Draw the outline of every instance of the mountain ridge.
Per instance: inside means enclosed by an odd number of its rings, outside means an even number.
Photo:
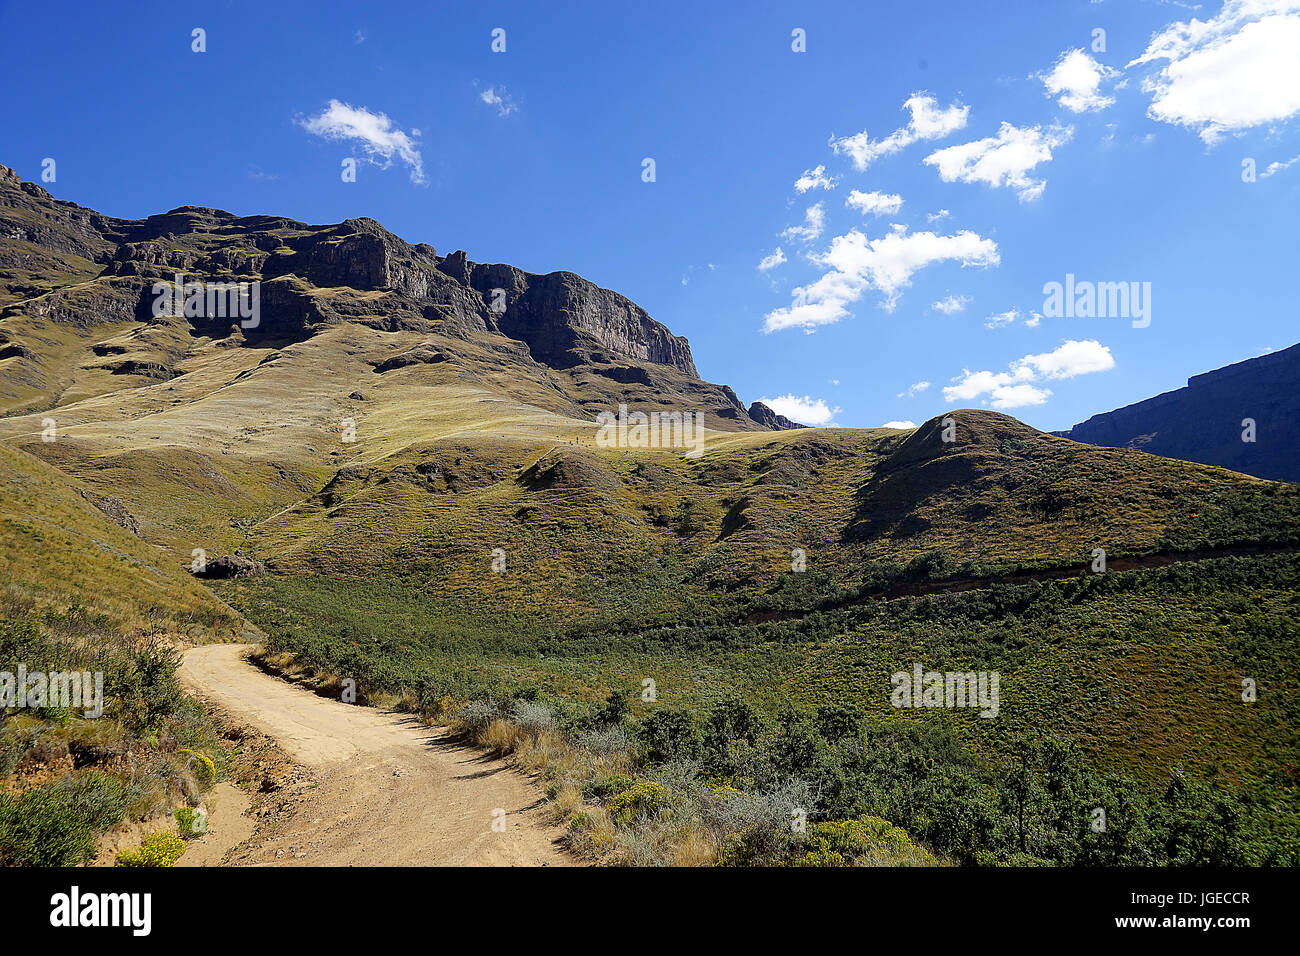
[[[1090,444],[1138,449],[1167,457],[1220,466],[1265,479],[1300,482],[1300,379],[1300,344],[1188,377],[1187,385],[1092,417],[1074,427],[1051,434]]]
[[[536,275],[505,263],[477,263],[461,249],[443,256],[427,243],[408,243],[366,216],[331,225],[311,225],[276,215],[239,216],[213,207],[185,205],[138,220],[118,219],[55,197],[39,185],[22,181],[11,169],[0,165],[0,238],[0,339],[0,362],[9,361],[5,371],[39,394],[0,396],[0,412],[34,411],[57,403],[47,340],[38,331],[24,337],[23,317],[33,324],[154,322],[150,288],[181,275],[188,281],[259,282],[264,320],[255,327],[236,329],[222,315],[202,316],[170,333],[136,330],[134,345],[150,340],[146,354],[100,364],[107,372],[149,380],[174,374],[175,360],[194,334],[249,343],[288,344],[342,322],[362,323],[385,331],[415,331],[462,339],[487,337],[507,352],[522,345],[530,360],[553,370],[577,374],[592,371],[617,384],[639,383],[706,412],[721,430],[790,428],[796,424],[761,408],[747,409],[728,386],[707,384],[699,375],[687,338],[674,334],[630,299],[565,270]]]

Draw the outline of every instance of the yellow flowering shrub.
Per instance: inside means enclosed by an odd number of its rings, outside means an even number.
[[[636,817],[656,815],[666,804],[666,793],[660,784],[650,781],[641,780],[608,799],[606,807],[614,821],[620,824],[626,824]]]
[[[185,848],[184,840],[177,834],[159,832],[146,837],[139,849],[125,851],[118,856],[117,865],[125,867],[170,867],[180,858]]]
[[[858,819],[817,823],[808,828],[806,853],[792,864],[796,866],[811,866],[816,867],[937,865],[937,861],[929,851],[913,843],[906,831],[879,817],[865,816]]]

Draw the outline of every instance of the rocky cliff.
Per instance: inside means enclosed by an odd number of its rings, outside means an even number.
[[[1094,445],[1135,448],[1167,457],[1220,466],[1262,478],[1300,482],[1300,343],[1291,347],[1191,377],[1187,386],[1110,412],[1099,414],[1058,435]]]
[[[42,295],[54,298],[35,307],[51,313],[85,311],[86,301],[66,302],[57,290],[80,280],[118,278],[131,281],[100,283],[93,311],[147,318],[151,284],[180,274],[197,281],[261,280],[270,298],[266,324],[250,333],[251,337],[297,338],[324,324],[351,319],[391,330],[497,333],[526,344],[534,360],[559,369],[586,363],[649,363],[668,366],[698,381],[689,345],[628,299],[567,271],[534,276],[507,264],[474,264],[462,250],[440,257],[431,245],[407,243],[370,218],[353,219],[331,226],[314,226],[274,216],[239,217],[218,209],[187,206],[141,220],[117,220],[54,198],[40,186],[23,182],[9,169],[0,165],[0,239],[0,279],[6,288],[0,306]],[[319,289],[342,288],[387,294],[380,309],[326,301],[294,279]]]

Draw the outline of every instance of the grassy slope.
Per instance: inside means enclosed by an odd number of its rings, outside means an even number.
[[[0,577],[9,596],[33,600],[61,611],[75,605],[88,606],[119,621],[177,629],[191,627],[198,633],[215,629],[233,634],[238,616],[186,572],[172,556],[144,542],[113,522],[78,493],[79,483],[29,455],[0,444]]]

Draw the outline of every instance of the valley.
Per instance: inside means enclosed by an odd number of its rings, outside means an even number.
[[[953,409],[909,429],[804,428],[699,376],[689,345],[628,300],[568,272],[537,275],[406,242],[367,218],[321,226],[192,206],[123,221],[61,201],[8,173],[0,183],[0,547],[4,608],[0,665],[36,654],[103,664],[113,727],[50,713],[6,717],[3,751],[12,800],[56,800],[63,818],[90,830],[200,802],[207,786],[180,751],[204,752],[216,778],[238,777],[245,756],[193,694],[249,722],[330,780],[269,844],[234,862],[358,863],[425,862],[783,865],[1285,865],[1300,851],[1295,775],[1300,704],[1300,487],[1134,450],[1079,444],[986,408]],[[155,313],[150,289],[180,273],[206,281],[258,283],[259,321],[246,327],[227,315]],[[997,708],[897,708],[889,675],[916,670],[997,675]],[[190,573],[194,551],[247,572],[217,581]],[[315,697],[239,662],[249,644],[263,664],[315,688]],[[494,808],[522,821],[506,849],[491,844]],[[88,815],[90,786],[123,793],[113,814]],[[130,762],[151,767],[149,794],[122,769]],[[640,441],[637,421],[657,422],[669,441]],[[690,441],[670,416],[691,415]],[[59,862],[78,860],[80,835]],[[1090,828],[1100,806],[1110,829]]]

